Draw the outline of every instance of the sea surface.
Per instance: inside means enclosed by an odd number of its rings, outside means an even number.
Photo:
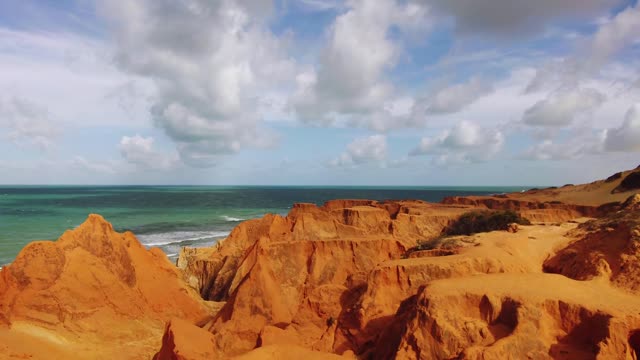
[[[66,230],[75,228],[83,222],[90,213],[102,214],[119,231],[132,230],[142,243],[149,247],[158,246],[173,260],[182,246],[200,247],[209,246],[226,237],[233,228],[243,220],[260,217],[267,213],[287,214],[293,203],[302,202],[321,204],[330,199],[366,199],[383,200],[418,199],[436,202],[447,196],[460,195],[477,195],[521,191],[527,187],[245,187],[201,186],[0,186],[0,266],[11,262],[26,244],[34,240],[55,240]]]

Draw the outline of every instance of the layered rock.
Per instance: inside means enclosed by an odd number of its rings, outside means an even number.
[[[205,327],[216,334],[216,347],[222,356],[237,355],[252,349],[258,344],[279,343],[281,339],[295,339],[295,343],[313,349],[340,353],[354,349],[352,336],[336,330],[345,309],[358,302],[369,271],[382,262],[403,257],[407,250],[419,241],[437,236],[449,222],[469,210],[465,207],[452,207],[415,201],[378,203],[374,201],[352,200],[336,200],[319,207],[312,204],[296,204],[287,217],[272,215],[242,223],[219,245],[214,248],[202,250],[184,249],[177,264],[185,271],[187,281],[196,287],[205,298],[220,301],[227,301],[225,308]]]
[[[154,355],[153,360],[180,360],[203,359],[214,359],[214,336],[209,332],[189,322],[178,319],[174,319],[167,323],[162,340],[162,345],[159,352]]]
[[[399,241],[406,248],[415,246],[416,242],[438,236],[444,227],[469,209],[465,207],[454,207],[415,201],[389,202],[380,203],[367,200],[334,200],[321,207],[311,204],[295,204],[287,217],[269,214],[260,219],[246,221],[238,225],[225,240],[214,247],[206,249],[182,249],[177,264],[187,276],[186,280],[199,291],[205,299],[219,301],[229,298],[232,292],[231,285],[242,260],[246,255],[248,250],[264,238],[268,243],[350,239],[351,242],[370,237]]]
[[[495,274],[473,277],[434,281],[418,293],[397,317],[403,320],[395,339],[393,334],[378,343],[380,353],[400,359],[495,359],[518,358],[543,359],[632,359],[637,355],[628,337],[640,327],[640,301],[637,297],[601,284],[574,281],[562,276],[546,274]],[[390,349],[384,345],[396,344],[398,348]]]
[[[554,227],[544,230],[556,239],[545,244],[537,256],[518,247],[529,242],[536,230],[524,229],[516,233],[498,232],[486,241],[467,239],[467,246],[456,246],[457,250],[437,250],[421,256],[407,251],[420,241],[437,237],[450,222],[472,209],[474,205],[431,204],[417,201],[387,202],[342,200],[330,202],[321,207],[310,204],[296,204],[287,217],[272,215],[240,224],[228,238],[214,248],[201,250],[184,249],[177,264],[184,270],[188,280],[207,298],[226,302],[225,306],[205,328],[215,335],[215,348],[219,356],[233,356],[264,345],[292,344],[326,352],[365,354],[377,340],[380,331],[391,324],[400,303],[417,292],[419,287],[437,279],[506,272],[517,273],[540,272],[542,259],[558,241],[569,242],[563,236],[567,227]],[[535,210],[550,212],[546,217],[559,222],[557,209],[540,207]],[[520,245],[511,247],[509,239]],[[585,215],[574,212],[572,217]]]
[[[580,217],[598,217],[603,215],[608,210],[595,206],[566,204],[559,202],[540,202],[525,200],[514,199],[507,197],[458,197],[454,196],[443,199],[442,203],[452,205],[464,205],[476,208],[495,210],[510,210],[519,212],[524,217],[534,222],[563,222]]]
[[[610,214],[605,217],[582,224],[572,235],[577,239],[566,247],[560,250],[543,264],[546,272],[561,274],[570,278],[578,280],[587,280],[602,277],[610,281],[616,286],[632,291],[636,293],[640,292],[640,235],[640,195],[636,195],[629,198],[624,205],[624,209]]]
[[[0,271],[0,321],[4,324],[3,335],[16,342],[39,344],[43,342],[62,351],[72,351],[73,357],[96,358],[139,358],[153,353],[165,322],[175,316],[192,322],[201,321],[210,315],[210,310],[191,288],[183,282],[179,273],[159,249],[146,250],[130,231],[123,234],[115,232],[110,224],[98,215],[90,215],[87,221],[74,230],[65,232],[59,240],[34,242],[26,246],[19,254],[13,263]],[[42,358],[37,345],[21,354]],[[117,344],[128,343],[126,352],[120,353]]]
[[[240,224],[228,238],[214,248],[202,250],[184,249],[178,263],[190,281],[206,298],[227,302],[221,311],[203,328],[215,335],[213,349],[218,357],[241,355],[253,349],[299,347],[326,353],[354,354],[360,358],[404,358],[445,359],[459,357],[485,359],[520,358],[587,358],[632,357],[640,340],[629,340],[629,334],[640,334],[636,314],[640,314],[639,301],[604,282],[583,283],[561,276],[543,273],[543,263],[554,258],[556,251],[572,246],[583,226],[573,219],[588,217],[602,217],[614,211],[630,212],[630,206],[614,203],[603,205],[574,205],[551,201],[539,202],[516,195],[491,197],[448,198],[441,204],[430,204],[418,201],[380,202],[364,200],[336,200],[319,207],[312,204],[296,204],[286,217],[272,215]],[[423,251],[411,251],[417,242],[439,237],[446,226],[462,214],[475,209],[514,210],[536,222],[545,224],[518,227],[517,231],[488,233],[446,240],[447,246]],[[588,300],[596,294],[611,296],[612,304]],[[524,287],[528,285],[543,288],[528,295]],[[514,285],[515,279],[522,279],[524,284]],[[447,292],[449,282],[455,291]]]

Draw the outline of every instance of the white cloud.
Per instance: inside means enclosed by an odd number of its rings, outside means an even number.
[[[334,124],[345,117],[352,117],[352,123],[367,126],[367,117],[373,114],[393,117],[384,110],[385,103],[393,101],[394,85],[384,77],[385,72],[395,66],[401,51],[399,44],[391,39],[389,32],[393,28],[415,31],[425,26],[427,9],[412,3],[401,5],[395,0],[385,0],[375,1],[357,0],[349,3],[350,9],[336,18],[328,33],[328,43],[321,53],[317,69],[308,70],[297,77],[297,90],[292,99],[292,106],[299,118],[303,122],[327,125]]]
[[[593,36],[589,45],[590,54],[586,63],[586,68],[590,70],[599,69],[605,64],[617,53],[628,45],[638,40],[640,32],[640,4],[633,7],[629,7],[608,21],[602,24],[598,30]]]
[[[620,127],[608,129],[605,136],[605,150],[615,152],[636,152],[640,151],[640,105],[637,104],[629,109],[626,115],[623,123]]]
[[[346,146],[348,148],[338,157],[329,162],[329,165],[334,166],[355,166],[375,162],[379,163],[385,160],[387,156],[387,143],[386,136],[382,135],[371,135],[373,136],[358,138]]]
[[[493,89],[492,84],[486,80],[476,77],[472,77],[467,82],[442,87],[426,98],[423,103],[417,107],[422,108],[428,114],[437,114],[454,113],[459,111],[470,105],[480,98],[489,94]]]
[[[615,56],[623,50],[638,41],[638,33],[640,33],[640,5],[628,7],[611,18],[597,22],[598,28],[596,32],[585,40],[579,43],[578,50],[567,57],[559,60],[557,59],[538,69],[538,73],[527,87],[527,91],[537,91],[549,86],[576,87],[584,81],[598,76],[606,65],[615,60]],[[632,83],[634,79],[624,79],[623,81]]]
[[[25,98],[37,103],[50,113],[50,120],[57,127],[68,126],[73,127],[106,126],[139,126],[148,123],[149,116],[144,113],[145,101],[148,96],[148,83],[137,77],[126,76],[115,69],[111,63],[109,45],[88,37],[77,34],[62,32],[37,32],[13,30],[0,27],[0,67],[2,71],[0,78],[0,91],[17,98]],[[135,96],[128,96],[126,110],[113,101],[109,94],[116,93],[116,89],[127,83],[135,84],[137,91]]]
[[[54,140],[61,132],[52,122],[52,120],[46,108],[40,105],[28,100],[20,98],[12,98],[6,99],[0,98],[0,130],[5,130],[4,133],[5,138],[14,143],[20,145],[32,145],[44,150],[52,146]]]
[[[140,0],[135,2],[121,1],[106,2],[103,7],[114,33],[117,47],[116,62],[123,70],[152,80],[157,91],[151,110],[154,123],[163,129],[169,137],[175,141],[182,158],[191,165],[206,166],[214,164],[221,154],[234,153],[245,147],[272,145],[275,137],[261,127],[262,116],[259,110],[262,99],[275,96],[284,91],[296,70],[295,64],[286,54],[286,40],[275,37],[269,30],[268,19],[272,12],[271,1],[235,0],[216,2],[200,0],[184,2]]]
[[[578,131],[574,131],[567,135],[567,139],[562,140],[546,139],[532,146],[518,157],[526,160],[562,160],[577,159],[589,155],[601,154],[603,149],[604,132],[595,132],[590,129],[583,129]]]
[[[434,137],[426,137],[422,138],[420,144],[410,152],[409,156],[414,156],[429,155],[434,156],[434,161],[439,165],[444,165],[456,163],[479,162],[487,161],[499,153],[502,149],[505,141],[505,137],[502,131],[496,128],[488,128],[482,127],[475,123],[467,121],[461,121],[450,129],[443,132],[438,136]]]
[[[118,148],[123,158],[128,162],[142,169],[163,170],[169,170],[178,165],[179,160],[177,154],[164,154],[159,152],[154,149],[154,139],[151,137],[143,137],[139,135],[136,135],[131,137],[123,136],[118,146]]]
[[[606,99],[604,95],[594,89],[580,89],[582,90],[559,93],[552,93],[544,100],[539,101],[525,111],[523,115],[523,122],[528,125],[541,126],[554,126],[558,127],[570,125],[577,115],[591,112],[602,104]]]

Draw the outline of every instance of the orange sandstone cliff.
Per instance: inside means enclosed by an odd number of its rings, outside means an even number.
[[[286,218],[273,215],[240,224],[225,241],[210,249],[184,249],[178,261],[187,281],[206,299],[227,302],[221,311],[201,329],[214,335],[213,343],[205,345],[219,357],[230,357],[268,346],[300,346],[311,350],[369,359],[385,358],[432,359],[467,358],[499,359],[508,358],[632,358],[636,356],[630,335],[638,329],[640,302],[632,295],[633,285],[619,286],[615,276],[585,280],[550,273],[549,261],[581,241],[582,228],[597,227],[612,213],[626,213],[632,210],[615,200],[634,193],[634,188],[621,194],[614,191],[631,171],[618,178],[561,190],[567,198],[581,193],[590,200],[583,203],[566,203],[552,199],[557,189],[535,190],[532,194],[509,194],[491,197],[450,198],[437,205],[416,201],[383,202],[365,201],[331,201],[321,207],[307,204],[297,204]],[[411,251],[417,242],[437,238],[450,221],[473,209],[514,209],[540,225],[522,226],[517,233],[496,232],[449,239],[447,249]],[[582,226],[572,219],[585,217],[601,217]]]
[[[177,270],[159,249],[146,250],[131,233],[118,234],[100,215],[90,215],[86,222],[74,230],[67,231],[56,242],[44,241],[31,243],[22,250],[13,263],[0,271],[0,357],[51,359],[77,358],[88,359],[141,359],[158,348],[165,322],[175,317],[192,322],[201,321],[209,316],[210,310],[194,291],[182,281]]]
[[[287,216],[271,215],[239,224],[226,239],[210,249],[183,249],[175,267],[158,249],[145,250],[132,233],[118,234],[99,216],[92,215],[82,227],[64,234],[57,242],[35,242],[24,248],[14,263],[0,271],[0,358],[63,358],[246,359],[324,359],[341,358],[386,359],[637,359],[640,351],[640,291],[639,203],[636,169],[590,184],[484,197],[447,198],[440,205],[417,201],[334,200],[322,205],[296,204]],[[477,209],[514,209],[535,224],[475,235],[440,238],[444,229],[462,214]],[[429,249],[419,250],[415,245],[438,238]]]

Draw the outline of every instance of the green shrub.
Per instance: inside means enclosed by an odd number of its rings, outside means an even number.
[[[444,238],[442,237],[438,237],[438,238],[427,240],[422,240],[417,242],[417,246],[411,249],[411,251],[430,250],[432,250],[438,248],[442,243]]]
[[[509,224],[514,223],[521,225],[531,225],[530,221],[522,217],[518,213],[508,210],[506,211],[475,211],[463,214],[461,217],[452,223],[443,231],[444,235],[471,235],[477,233],[488,232],[498,230],[507,230]]]

